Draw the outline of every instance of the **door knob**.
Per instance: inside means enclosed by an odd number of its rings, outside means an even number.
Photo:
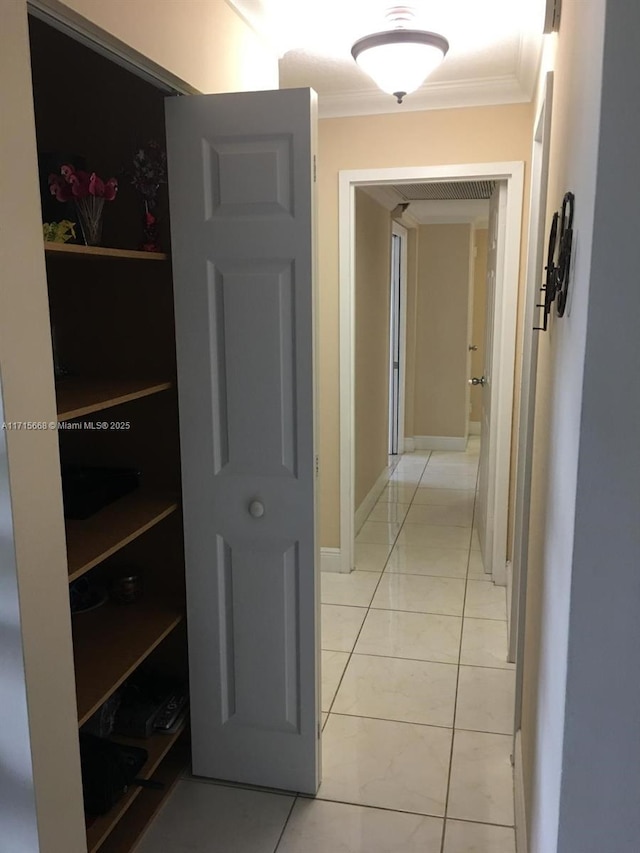
[[[253,500],[249,505],[248,509],[251,516],[255,518],[260,518],[264,516],[265,510],[264,506],[259,500]]]
[[[478,350],[478,346],[473,344],[468,346],[468,350],[471,351],[476,351]]]
[[[469,384],[475,386],[479,385],[481,386],[485,386],[486,382],[486,380],[484,376],[480,377],[481,378],[474,377],[468,380]]]

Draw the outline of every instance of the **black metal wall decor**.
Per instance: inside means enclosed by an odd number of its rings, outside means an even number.
[[[556,296],[556,275],[555,256],[557,237],[557,232],[559,215],[556,211],[553,216],[549,238],[547,257],[547,262],[545,267],[546,273],[545,283],[540,289],[544,296],[544,302],[536,306],[543,309],[542,318],[542,325],[533,327],[537,330],[547,331],[548,325],[548,317],[551,312],[552,306]]]
[[[562,317],[565,313],[568,297],[573,237],[573,224],[575,197],[573,193],[567,192],[564,196],[560,212],[555,212],[552,221],[549,239],[547,258],[545,284],[540,288],[544,295],[544,302],[536,306],[543,309],[542,325],[533,328],[543,331],[548,330],[548,318],[555,301],[557,317]]]

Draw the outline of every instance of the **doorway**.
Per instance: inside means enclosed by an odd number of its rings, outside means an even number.
[[[494,468],[496,488],[492,500],[494,505],[495,533],[492,546],[491,565],[502,568],[503,576],[494,578],[502,584],[505,580],[509,479],[518,280],[524,172],[524,164],[519,162],[424,167],[406,167],[344,171],[339,174],[340,248],[340,537],[341,544],[340,565],[342,572],[349,572],[354,568],[355,512],[355,455],[354,451],[355,409],[354,380],[355,348],[354,285],[355,265],[355,187],[451,181],[504,181],[506,186],[504,273],[496,289],[494,320],[493,350],[495,357],[494,387],[495,399],[492,437],[495,444]]]
[[[496,188],[495,181],[362,187],[356,190],[355,301],[355,533],[359,532],[404,451],[437,449],[463,452],[467,442],[471,401],[478,409],[483,389],[469,387],[472,342],[477,339],[476,356],[483,356],[486,243],[490,198]],[[478,299],[472,294],[477,286]]]

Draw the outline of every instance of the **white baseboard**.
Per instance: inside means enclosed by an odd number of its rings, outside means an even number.
[[[323,548],[320,549],[320,565],[321,571],[334,572],[343,572],[341,549],[337,548]]]
[[[478,421],[469,421],[469,435],[481,435],[481,423]]]
[[[467,439],[463,436],[414,436],[414,450],[434,450],[457,451],[466,451]]]
[[[516,848],[519,853],[528,853],[528,845],[525,792],[524,789],[524,773],[522,759],[522,751],[521,732],[520,730],[515,734],[514,745],[514,754],[513,758],[514,772],[515,814],[515,822]]]
[[[514,634],[516,626],[513,622],[512,617],[513,578],[513,568],[512,561],[507,561],[506,570],[506,590],[507,632],[508,650],[507,661],[515,664],[516,638]]]
[[[415,441],[414,437],[405,437],[403,442],[404,452],[413,452],[415,449]]]
[[[392,467],[386,467],[382,472],[365,498],[355,512],[355,535],[357,535],[368,516],[388,482],[392,471]]]

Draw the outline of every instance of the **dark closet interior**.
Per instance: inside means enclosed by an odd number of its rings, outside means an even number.
[[[164,91],[33,16],[30,20],[33,84],[44,223],[78,219],[73,201],[59,202],[49,194],[48,181],[64,164],[119,181],[116,199],[104,203],[102,237],[98,245],[86,246],[77,221],[71,241],[45,243],[65,515],[78,714],[86,802],[96,783],[123,787],[121,763],[139,755],[142,764],[127,792],[97,791],[106,800],[116,799],[103,813],[86,814],[88,851],[119,853],[132,850],[188,762],[188,706],[181,703],[187,688],[183,534],[180,507],[180,466],[169,217],[166,183],[160,183],[154,214],[160,251],[144,251],[145,202],[132,184],[131,170],[135,153],[152,142],[164,151]],[[180,709],[166,734],[159,725],[171,718],[170,697],[180,699]],[[96,758],[96,738],[125,747],[115,753],[108,747]],[[83,519],[74,508],[77,503],[92,510]]]

